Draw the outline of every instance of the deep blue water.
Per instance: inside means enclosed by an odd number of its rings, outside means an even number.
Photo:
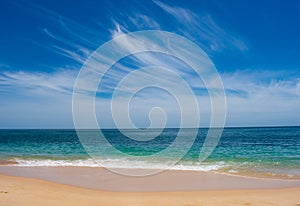
[[[300,127],[276,127],[264,128],[225,128],[221,138],[217,146],[211,155],[204,162],[199,162],[198,157],[207,133],[208,129],[199,129],[197,138],[192,146],[185,155],[182,160],[175,164],[174,169],[187,170],[191,170],[218,171],[231,173],[281,177],[286,178],[300,178]],[[95,167],[100,166],[87,153],[78,138],[75,130],[0,130],[0,161],[2,164],[13,163],[17,166],[82,166]],[[182,151],[180,147],[176,149],[175,153],[151,160],[131,161],[125,155],[130,155],[138,157],[149,156],[150,160],[153,155],[169,147],[175,139],[179,129],[164,129],[162,133],[153,140],[145,141],[136,141],[128,138],[118,131],[112,129],[102,131],[109,143],[121,153],[117,154],[113,153],[109,150],[101,150],[98,157],[106,161],[111,167],[140,168],[158,168],[166,162],[173,160],[173,155],[176,156],[176,152]],[[187,140],[191,131],[190,129],[184,129],[183,133]],[[98,146],[91,144],[90,150],[98,151]],[[146,137],[150,135],[151,131],[145,131],[142,135]],[[137,132],[132,130],[128,134]]]

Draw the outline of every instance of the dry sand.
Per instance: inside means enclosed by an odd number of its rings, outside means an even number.
[[[50,182],[43,180],[29,178],[0,175],[0,206],[7,206],[17,205],[28,206],[66,205],[79,206],[85,205],[87,206],[92,205],[96,206],[105,205],[231,205],[266,205],[295,206],[300,205],[300,188],[272,189],[256,190],[252,189],[236,190],[185,191],[173,192],[110,192],[88,189]]]

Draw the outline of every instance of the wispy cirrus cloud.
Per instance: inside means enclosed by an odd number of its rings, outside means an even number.
[[[112,20],[114,27],[114,28],[109,30],[112,38],[114,38],[120,35],[125,34],[130,32],[130,31],[119,23],[114,20]]]
[[[152,18],[144,14],[140,14],[138,13],[133,16],[129,17],[129,19],[133,25],[137,28],[141,30],[144,29],[153,29],[160,30],[161,28],[161,27],[157,21],[156,21]]]
[[[258,97],[259,96],[268,100],[267,96],[275,98],[290,99],[296,99],[300,100],[300,76],[296,76],[285,80],[280,78],[284,74],[272,71],[271,70],[262,72],[249,70],[247,71],[242,71],[230,72],[221,74],[222,79],[226,90],[232,91],[235,93],[228,94],[228,98],[233,97],[249,100],[254,97]],[[79,71],[75,70],[59,69],[55,72],[50,73],[42,72],[38,72],[16,71],[12,72],[6,71],[0,73],[0,83],[2,91],[12,89],[17,91],[14,92],[33,91],[44,91],[45,94],[50,91],[68,94],[72,94],[75,80]],[[133,71],[130,67],[123,67],[117,64],[116,68],[122,70],[117,70],[115,69],[108,74],[107,80],[118,81],[120,80],[120,75],[123,76]],[[145,79],[151,76],[151,78],[155,78],[155,82],[161,82],[161,84],[170,82],[172,85],[177,83],[173,81],[166,76],[151,74],[145,71]],[[202,83],[200,84],[198,77],[190,76],[188,79],[191,86],[196,87],[200,85],[204,86]],[[187,74],[184,72],[178,72],[179,75]],[[176,70],[180,68],[180,66],[173,71],[177,73]],[[239,95],[240,92],[246,95]],[[273,75],[273,78],[268,78]],[[126,88],[130,90],[132,88]]]
[[[56,93],[68,94],[72,94],[73,90],[73,86],[78,72],[74,70],[59,69],[52,73],[38,72],[34,72],[18,71],[12,72],[6,71],[0,73],[0,91],[13,91],[16,95],[21,94],[32,93],[45,95],[48,96],[49,92]]]
[[[158,30],[162,29],[160,24],[152,18],[151,17],[144,14],[137,13],[133,13],[133,14],[128,15],[128,19],[124,20],[120,20],[118,21],[112,18],[112,22],[114,27],[113,28],[109,30],[111,34],[112,38],[114,38],[118,36],[119,35],[125,34],[133,31],[146,30]]]
[[[299,124],[300,106],[300,76],[296,76],[285,80],[281,79],[282,74],[271,71],[265,71],[263,75],[257,71],[247,71],[221,73],[227,95],[228,111],[227,126],[235,126],[280,125],[295,125]],[[61,70],[51,73],[17,71],[19,72],[2,72],[0,76],[0,83],[1,93],[14,93],[13,97],[6,96],[1,103],[2,107],[1,114],[7,114],[16,110],[27,115],[27,110],[33,112],[38,120],[38,116],[44,114],[53,117],[56,115],[64,115],[64,119],[71,120],[71,96],[75,79],[78,71],[70,70]],[[139,122],[138,126],[145,126],[146,123],[145,118],[152,106],[160,106],[167,109],[165,110],[170,113],[170,118],[171,122],[169,126],[176,126],[171,117],[176,117],[177,105],[171,97],[160,91],[154,90],[146,90],[133,99],[133,106],[139,112],[134,114],[133,118],[135,122]],[[201,112],[203,125],[207,126],[209,121],[210,107],[209,98],[205,95],[198,95],[199,107]],[[105,123],[106,127],[110,127],[113,123],[110,116],[106,114],[105,108],[110,104],[109,100],[101,97],[97,97],[97,110],[102,112],[101,121]],[[177,83],[164,76],[154,76],[155,82],[163,84],[170,82],[170,86]],[[121,90],[128,92],[136,86],[132,83],[134,85],[126,84],[130,87],[120,87]],[[198,86],[198,78],[190,79],[191,86]],[[16,99],[19,95],[23,101],[17,101],[8,100],[11,98]],[[119,73],[115,73],[115,79],[111,80],[118,80]],[[113,88],[108,88],[107,92],[111,92]],[[73,125],[69,122],[61,125]],[[151,75],[153,74],[146,73],[144,77]],[[185,97],[188,102],[190,97]],[[4,102],[8,101],[12,102],[9,104]],[[38,121],[32,121],[38,125]],[[273,78],[267,78],[273,75]],[[122,104],[121,100],[118,104]]]
[[[300,100],[300,76],[296,75],[292,77],[286,78],[282,78],[283,76],[288,75],[283,72],[279,72],[268,70],[260,71],[245,70],[241,71],[229,72],[222,74],[222,79],[227,90],[236,91],[236,94],[244,94],[240,97],[247,100],[258,98],[267,100],[270,99],[274,99],[287,101],[291,100],[296,99]],[[272,106],[268,110],[272,110]]]
[[[210,14],[206,13],[201,14],[197,14],[190,10],[185,8],[174,6],[169,5],[157,0],[153,0],[154,3],[177,20],[179,24],[178,29],[181,33],[190,38],[201,44],[206,48],[206,51],[220,51],[226,49],[236,49],[240,51],[246,51],[248,48],[241,38],[234,34],[217,23]]]
[[[73,60],[80,64],[83,64],[86,59],[96,46],[96,44],[92,46],[91,46],[84,34],[76,34],[76,32],[68,28],[69,33],[64,32],[64,31],[60,33],[53,33],[49,30],[51,29],[44,28],[43,30],[44,34],[54,41],[54,44],[47,45],[36,43],[38,44],[42,47],[43,47],[57,54]],[[62,27],[63,30],[66,30],[66,24],[64,23]]]

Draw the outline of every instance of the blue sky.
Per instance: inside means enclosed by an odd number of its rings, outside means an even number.
[[[299,39],[300,33],[300,3],[296,1],[228,1],[157,1],[84,1],[76,4],[72,1],[12,1],[0,1],[0,46],[0,128],[72,128],[72,92],[75,79],[82,65],[90,54],[102,44],[119,35],[134,31],[154,29],[167,31],[182,35],[199,45],[209,56],[214,63],[223,80],[227,95],[227,126],[300,125],[300,63],[299,59],[300,43]],[[142,126],[148,125],[146,116],[136,115],[135,120]],[[100,117],[108,128],[112,126],[111,120],[104,115]],[[204,125],[209,121],[207,117],[209,113],[204,109]],[[178,122],[174,121],[170,126],[176,126]],[[122,64],[127,64],[125,59]]]

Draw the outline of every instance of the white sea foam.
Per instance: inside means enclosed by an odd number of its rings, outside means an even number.
[[[284,176],[289,179],[290,178],[299,178],[299,171],[295,172],[291,171],[278,171],[274,173],[268,170],[266,171],[262,171],[257,168],[253,171],[253,167],[249,170],[249,163],[245,162],[241,163],[227,162],[222,161],[214,162],[180,162],[168,168],[167,167],[167,162],[163,161],[150,162],[142,161],[131,161],[124,159],[101,159],[101,161],[97,162],[93,159],[87,159],[65,160],[41,159],[26,159],[14,158],[10,160],[13,162],[17,162],[17,164],[9,164],[9,166],[37,167],[88,167],[95,168],[100,167],[124,169],[154,169],[165,170],[163,169],[182,171],[202,171],[206,172],[213,171],[223,172],[233,174],[238,174],[243,171],[247,170],[256,174],[254,175],[263,174],[269,177],[272,176],[280,176],[281,178]]]
[[[120,159],[107,159],[99,161],[99,163],[92,159],[78,160],[53,160],[49,159],[45,160],[35,159],[28,160],[20,159],[14,159],[14,161],[19,163],[14,166],[38,167],[66,167],[70,166],[75,167],[100,167],[115,168],[138,169],[162,169],[166,168],[166,164],[156,162],[154,163],[142,161],[131,161]],[[220,162],[216,163],[198,163],[190,164],[192,163],[184,164],[182,163],[174,165],[167,169],[171,170],[202,171],[216,171],[225,167],[226,167],[225,162]]]

